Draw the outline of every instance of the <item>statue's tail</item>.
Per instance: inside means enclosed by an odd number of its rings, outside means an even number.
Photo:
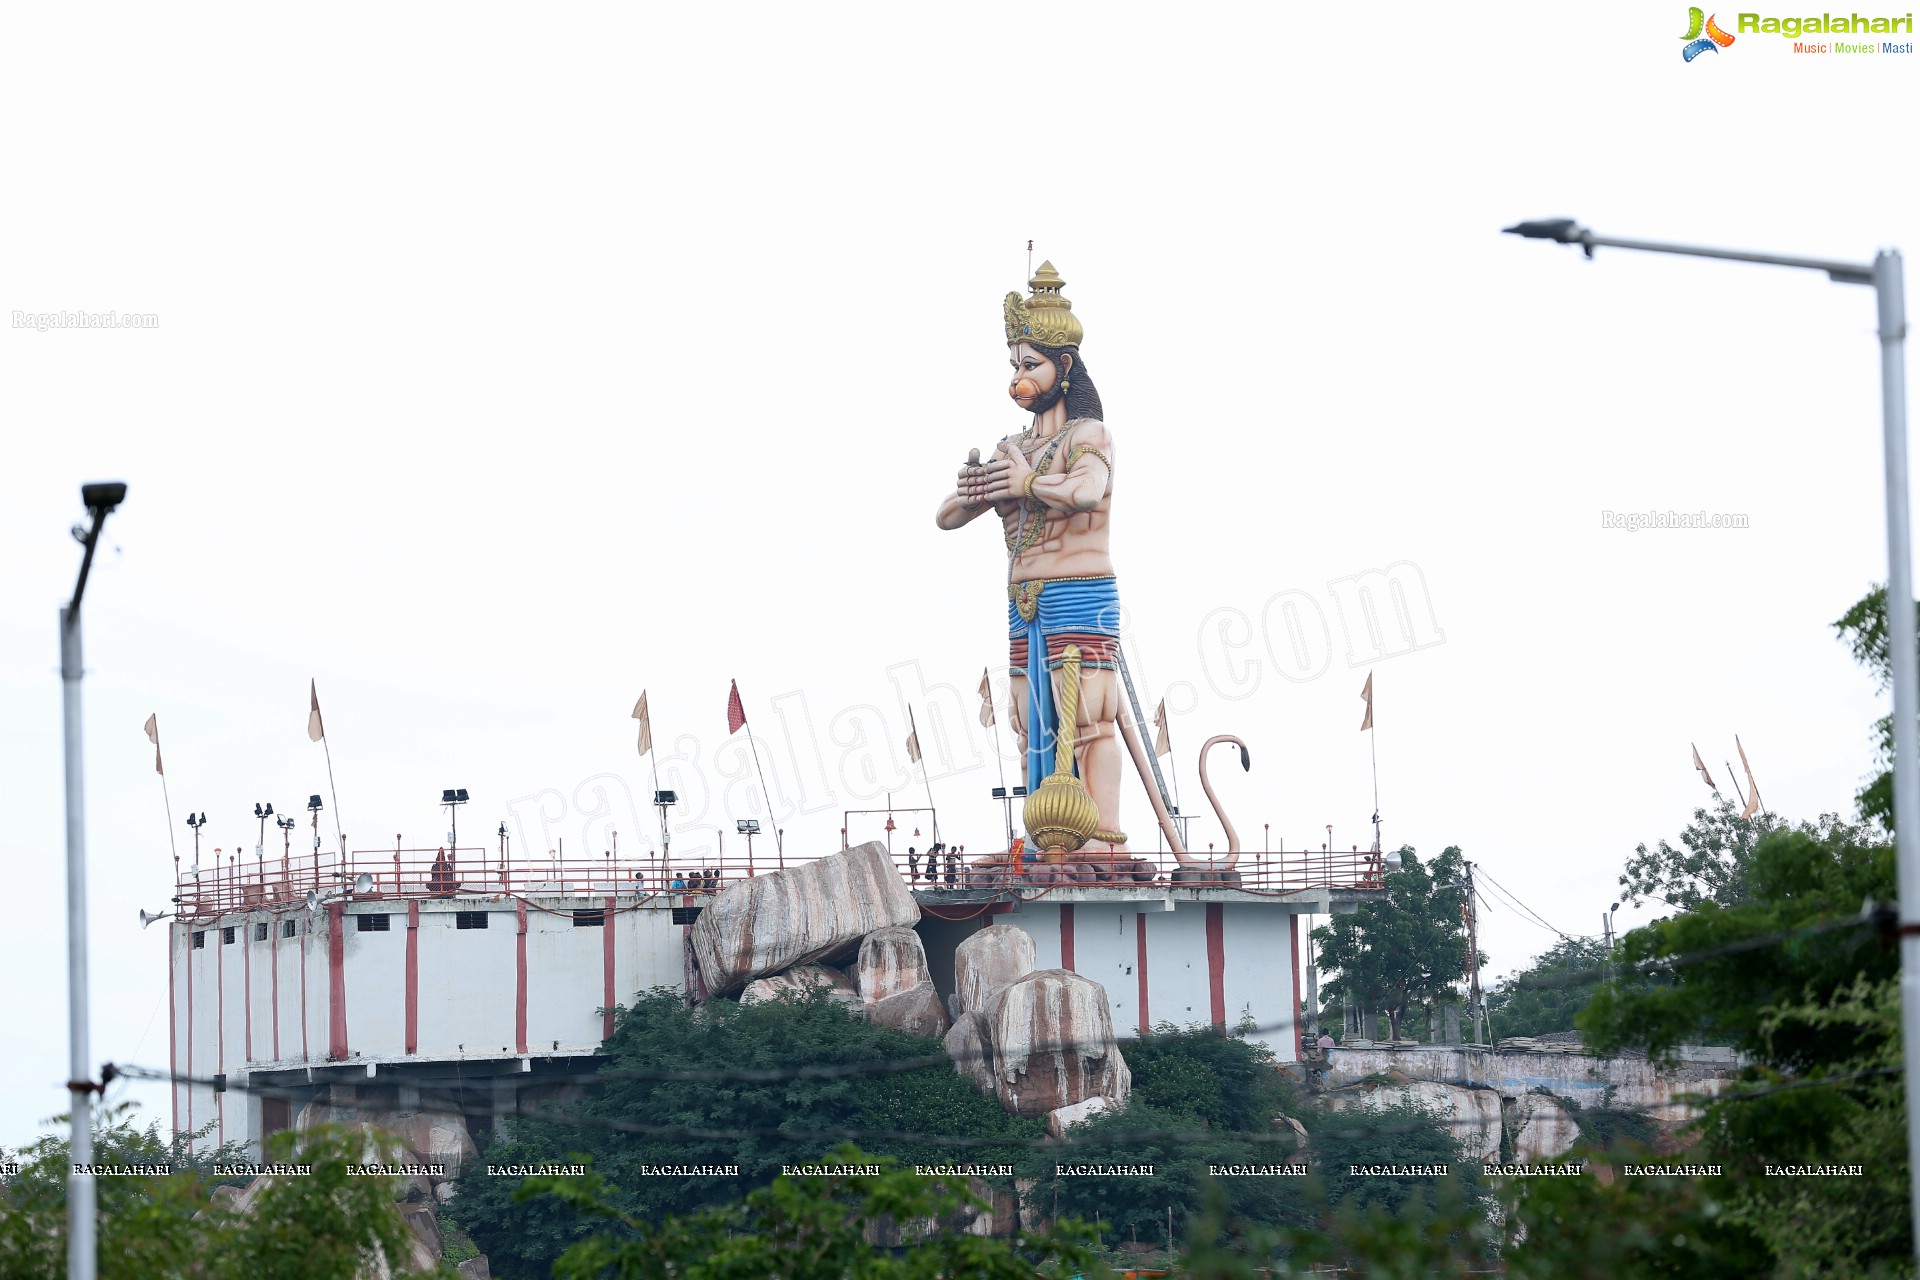
[[[1179,865],[1183,867],[1193,865],[1183,845],[1176,824],[1167,809],[1152,771],[1152,762],[1146,751],[1133,716],[1123,707],[1119,720],[1119,728],[1154,809],[1159,826],[1166,837]]]

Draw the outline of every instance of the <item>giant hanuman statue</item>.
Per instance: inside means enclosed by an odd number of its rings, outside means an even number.
[[[1025,778],[1031,797],[1039,797],[1050,776],[1064,774],[1056,790],[1076,776],[1093,809],[1071,823],[1080,839],[1064,842],[1104,861],[1126,857],[1126,836],[1117,829],[1122,760],[1116,726],[1121,714],[1118,594],[1107,540],[1114,480],[1114,441],[1102,417],[1102,404],[1080,352],[1083,331],[1051,263],[1043,263],[1030,282],[1031,296],[1007,295],[1003,309],[1009,358],[1009,396],[1033,417],[1025,432],[1001,440],[988,461],[980,464],[977,451],[936,513],[939,528],[958,529],[990,509],[1001,519],[1007,555],[1012,721],[1026,761]],[[1071,761],[1056,749],[1063,721],[1071,744]],[[1029,828],[1035,825],[1034,800],[1029,800]],[[1040,830],[1032,831],[1043,844],[1055,844]]]

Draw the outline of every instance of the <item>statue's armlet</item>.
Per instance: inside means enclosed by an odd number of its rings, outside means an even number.
[[[1092,423],[1092,429],[1069,446],[1061,473],[1053,484],[1046,484],[1046,477],[1035,483],[1036,494],[1045,498],[1050,505],[1071,511],[1091,511],[1102,501],[1111,489],[1113,475],[1112,440],[1103,423]]]

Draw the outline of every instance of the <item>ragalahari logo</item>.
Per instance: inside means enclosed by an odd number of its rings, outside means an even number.
[[[1682,51],[1683,59],[1689,63],[1701,53],[1730,47],[1735,38],[1718,27],[1714,19],[1715,15],[1708,15],[1699,7],[1689,7],[1688,31],[1680,38],[1686,43]]]

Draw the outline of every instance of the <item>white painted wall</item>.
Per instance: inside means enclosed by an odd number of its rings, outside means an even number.
[[[1235,1026],[1248,1009],[1258,1025],[1275,1028],[1251,1037],[1268,1045],[1280,1061],[1295,1061],[1294,1012],[1294,984],[1291,924],[1298,917],[1268,909],[1257,904],[1227,903],[1221,908],[1225,959],[1223,989],[1227,1025]]]
[[[418,1044],[420,1057],[457,1056],[468,1054],[511,1052],[515,1043],[516,955],[516,916],[511,903],[491,904],[485,930],[459,930],[456,913],[460,909],[477,909],[481,904],[457,902],[422,904],[418,942]]]
[[[1146,924],[1148,947],[1148,1016],[1153,1025],[1166,1022],[1181,1026],[1209,1023],[1210,1014],[1204,904],[1179,900],[1174,911],[1149,912]]]
[[[1137,1034],[1138,1006],[1136,903],[1080,902],[1074,908],[1075,971],[1099,983],[1105,988],[1116,1037],[1124,1039]]]
[[[351,910],[342,918],[346,1013],[350,1052],[363,1057],[399,1057],[404,1055],[405,946],[407,917],[405,903],[378,903],[375,910]],[[388,915],[389,931],[362,931],[356,920],[382,914]],[[319,978],[325,991],[326,974],[324,964]],[[325,1054],[324,1039],[315,1054]]]
[[[565,915],[529,908],[527,940],[528,996],[528,1050],[537,1053],[568,1049],[593,1048],[602,1041],[602,1020],[594,1011],[604,1004],[604,927],[575,927],[571,917],[574,903],[558,908]],[[603,908],[603,899],[576,899],[579,910]]]

